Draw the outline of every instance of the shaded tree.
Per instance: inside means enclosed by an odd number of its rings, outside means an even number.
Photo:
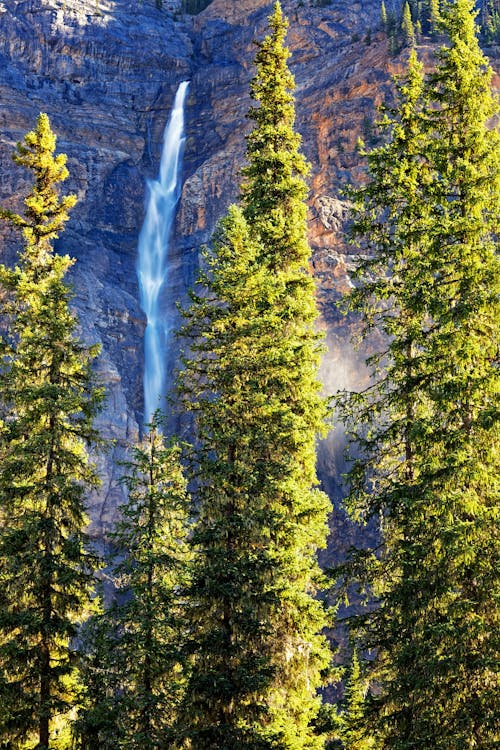
[[[128,503],[120,508],[121,518],[112,537],[117,550],[112,576],[116,591],[116,599],[106,612],[89,622],[84,658],[86,683],[85,709],[81,712],[76,733],[82,750],[106,747],[147,750],[157,750],[168,744],[185,684],[187,669],[181,658],[182,644],[185,639],[182,592],[189,578],[190,553],[187,544],[188,495],[180,464],[180,447],[174,444],[169,445],[159,431],[156,417],[143,441],[132,448],[124,481],[128,491]]]

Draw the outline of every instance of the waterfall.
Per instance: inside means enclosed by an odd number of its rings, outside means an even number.
[[[168,257],[169,239],[177,205],[180,195],[179,177],[184,140],[184,104],[189,82],[185,81],[179,84],[172,110],[164,132],[162,153],[158,178],[147,182],[146,216],[139,236],[137,269],[139,283],[141,307],[145,314],[147,322],[144,345],[144,414],[146,424],[159,407],[163,412],[166,387],[166,353],[171,325],[168,314],[165,313],[162,295],[168,280],[169,268]]]

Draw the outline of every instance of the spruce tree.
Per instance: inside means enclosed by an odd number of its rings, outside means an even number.
[[[266,700],[273,677],[270,651],[270,611],[277,599],[272,584],[275,557],[268,540],[273,513],[258,484],[266,463],[272,407],[260,393],[260,373],[266,366],[269,337],[256,313],[263,307],[261,287],[266,277],[256,263],[256,249],[240,210],[232,206],[214,236],[211,253],[206,255],[207,271],[199,277],[200,295],[194,294],[182,333],[192,341],[179,386],[188,409],[196,409],[200,486],[197,496],[199,512],[192,539],[195,550],[192,587],[189,593],[192,641],[195,658],[179,732],[190,737],[191,746],[196,749],[273,747],[266,728],[271,719]],[[256,449],[260,442],[260,465],[254,466]],[[264,337],[259,345],[258,333]]]
[[[351,574],[378,596],[380,607],[368,610],[356,623],[363,647],[377,650],[373,673],[379,687],[368,719],[384,748],[493,748],[497,740],[494,719],[498,711],[498,680],[493,662],[498,651],[499,544],[498,535],[498,410],[494,400],[499,385],[495,364],[498,347],[498,260],[495,251],[499,214],[500,149],[498,132],[488,126],[497,107],[490,90],[491,72],[477,44],[472,1],[458,0],[444,16],[451,43],[439,52],[437,69],[424,85],[413,54],[404,86],[400,86],[398,107],[388,118],[389,142],[368,154],[369,183],[357,193],[355,228],[366,258],[359,264],[359,284],[351,298],[352,308],[362,312],[366,333],[378,325],[387,334],[386,347],[371,358],[374,382],[366,392],[347,399],[347,409],[360,453],[351,472],[350,508],[360,518],[382,518],[382,544],[375,554],[356,554],[351,561]]]
[[[384,0],[381,1],[380,12],[380,18],[382,29],[387,32],[388,17],[386,8]]]
[[[419,388],[427,366],[419,351],[426,331],[425,302],[433,285],[432,274],[427,270],[424,256],[428,232],[433,219],[428,192],[434,174],[427,157],[428,145],[425,111],[423,70],[412,50],[406,75],[398,81],[395,107],[387,111],[379,124],[387,142],[367,153],[369,179],[363,187],[353,192],[353,232],[361,251],[356,271],[357,283],[347,302],[349,308],[361,314],[364,338],[385,334],[387,345],[372,354],[368,361],[374,380],[362,394],[354,393],[343,398],[344,417],[358,451],[349,475],[350,493],[346,502],[349,511],[358,522],[382,516],[384,546],[371,556],[361,552],[355,554],[347,567],[351,579],[358,580],[362,588],[376,593],[381,605],[390,601],[391,607],[381,606],[352,621],[351,627],[365,649],[379,649],[379,659],[373,662],[372,669],[379,681],[383,681],[383,647],[402,623],[398,606],[390,597],[401,576],[398,515],[400,505],[408,504],[415,470],[416,437],[423,429],[419,426],[427,415],[427,404]],[[367,716],[364,730],[378,727],[372,716]]]
[[[481,29],[485,39],[488,42],[497,42],[500,38],[500,4],[499,0],[484,0],[482,7],[481,22]]]
[[[291,54],[284,44],[288,25],[277,2],[269,21],[271,33],[258,43],[255,61],[257,72],[251,83],[251,95],[258,105],[250,109],[248,117],[255,124],[247,139],[247,166],[243,168],[243,183],[241,188],[243,211],[252,233],[259,238],[263,257],[272,271],[297,269],[302,272],[307,268],[310,252],[306,234],[306,201],[308,190],[305,179],[310,168],[300,150],[301,137],[295,130],[294,78],[286,63]],[[313,279],[306,273],[302,273],[306,285],[313,289]],[[315,316],[314,303],[309,304],[309,315]]]
[[[77,712],[71,724],[72,750],[116,750],[119,746],[120,730],[118,705],[123,683],[121,678],[119,661],[117,657],[118,627],[112,615],[115,610],[105,610],[103,604],[103,594],[99,592],[99,609],[84,623],[79,632],[79,644],[78,663],[81,685]]]
[[[405,2],[403,10],[403,15],[401,24],[401,28],[403,39],[404,45],[409,46],[415,46],[415,32],[412,19],[410,7],[409,3]]]
[[[191,594],[195,659],[186,701],[185,731],[193,749],[226,748],[321,748],[324,740],[313,729],[320,704],[316,692],[330,663],[329,648],[320,632],[326,622],[322,606],[313,596],[321,577],[314,554],[325,542],[328,499],[315,488],[315,439],[323,424],[325,409],[317,378],[320,349],[315,326],[314,284],[308,269],[309,249],[306,237],[306,163],[299,151],[300,137],[294,131],[293,79],[286,63],[289,54],[284,45],[286,22],[277,3],[270,19],[271,32],[258,46],[252,93],[259,105],[249,112],[255,126],[248,138],[247,159],[242,190],[243,210],[233,206],[217,231],[182,331],[191,342],[180,381],[186,406],[196,415],[199,469],[199,517],[192,539],[199,549]]]
[[[112,574],[116,600],[109,609],[88,623],[84,674],[86,681],[85,709],[80,712],[76,735],[81,750],[95,750],[105,747],[133,750],[158,750],[168,745],[187,672],[180,655],[185,634],[180,592],[185,589],[189,574],[189,550],[187,544],[188,495],[180,464],[180,447],[174,444],[169,445],[161,434],[156,416],[144,440],[133,448],[124,481],[128,491],[128,503],[120,508],[121,518],[112,537],[116,550],[116,559]]]
[[[86,518],[84,510],[85,492],[97,482],[84,446],[97,438],[91,423],[101,400],[90,369],[97,350],[85,347],[76,336],[77,320],[69,308],[70,291],[64,277],[73,261],[53,253],[52,242],[65,225],[76,196],[59,197],[58,184],[68,176],[64,154],[54,155],[56,140],[46,115],[41,114],[36,127],[17,146],[13,161],[33,172],[34,184],[26,199],[24,216],[2,209],[2,218],[23,231],[24,243],[18,266],[12,270],[0,265],[0,278],[4,293],[3,314],[10,326],[1,339],[0,510],[0,575],[2,594],[0,617],[0,738],[18,743],[38,737],[38,750],[47,750],[51,744],[51,730],[70,709],[74,698],[74,662],[71,645],[89,603],[93,585],[94,558],[84,550]]]
[[[441,16],[440,11],[440,0],[428,0],[428,26],[430,34],[435,35],[440,29]]]
[[[373,750],[375,746],[373,738],[369,736],[364,720],[364,715],[366,711],[365,705],[368,683],[361,673],[360,660],[356,649],[354,649],[349,672],[345,686],[344,709],[341,719],[341,733],[343,750]]]
[[[113,538],[121,559],[115,569],[118,601],[111,616],[117,635],[117,641],[114,649],[121,681],[121,690],[117,708],[120,731],[119,747],[128,750],[158,750],[163,747],[171,731],[183,690],[186,674],[180,657],[182,641],[185,636],[183,615],[179,595],[188,582],[190,555],[186,540],[188,531],[188,495],[180,463],[180,447],[174,444],[168,445],[159,430],[156,417],[142,443],[134,447],[124,480],[128,490],[128,504],[120,508],[122,516]]]
[[[432,455],[427,455],[428,484],[440,511],[432,534],[439,541],[431,546],[428,539],[429,559],[433,562],[434,612],[422,630],[422,640],[441,657],[439,673],[431,683],[435,698],[444,708],[444,719],[439,729],[441,746],[494,747],[498,738],[494,717],[499,708],[498,694],[499,680],[494,662],[499,650],[500,542],[498,532],[498,482],[500,463],[498,413],[498,343],[500,334],[498,232],[500,221],[500,133],[491,123],[499,113],[498,102],[491,92],[492,70],[478,44],[474,0],[458,0],[443,13],[443,20],[450,42],[438,52],[438,66],[430,80],[432,142],[432,156],[439,178],[434,188],[439,220],[433,223],[429,249],[432,270],[438,292],[429,301],[429,314],[434,326],[425,343],[426,354],[433,367],[427,388],[432,404]],[[442,611],[446,611],[446,634],[443,638]]]

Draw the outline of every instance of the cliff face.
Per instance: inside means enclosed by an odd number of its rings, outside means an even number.
[[[69,187],[80,199],[58,247],[78,259],[73,275],[77,307],[86,339],[103,344],[99,369],[108,391],[107,406],[99,420],[104,435],[116,440],[110,452],[98,459],[104,486],[91,502],[92,532],[101,539],[110,527],[122,497],[117,464],[126,441],[137,436],[142,419],[143,315],[139,307],[136,268],[137,241],[144,214],[145,180],[157,174],[163,132],[179,81],[191,80],[186,110],[186,137],[182,191],[170,253],[170,274],[165,306],[172,309],[194,278],[200,245],[209,238],[217,219],[237,196],[238,172],[243,160],[253,54],[252,38],[263,36],[272,4],[266,0],[213,0],[198,17],[180,15],[177,0],[165,1],[160,11],[153,0],[0,0],[0,202],[17,208],[27,179],[9,159],[15,144],[33,126],[39,111],[47,112],[58,138],[58,149],[68,154]],[[291,67],[297,82],[297,129],[302,133],[305,154],[311,163],[310,228],[314,270],[319,280],[319,303],[331,353],[325,361],[324,380],[330,391],[358,380],[362,367],[348,346],[348,330],[336,312],[334,302],[348,284],[349,256],[341,236],[346,213],[340,192],[347,182],[357,179],[359,168],[354,148],[358,135],[367,134],[374,109],[390,91],[391,64],[383,35],[378,32],[380,0],[332,1],[285,0],[282,4],[290,20]],[[333,496],[339,496],[340,435],[321,448],[320,467],[324,484]],[[1,226],[0,235],[3,257],[13,259],[17,239]]]
[[[14,145],[33,127],[39,111],[47,112],[58,138],[57,149],[67,154],[70,176],[64,188],[77,193],[79,200],[57,249],[77,258],[72,279],[75,290],[75,301],[86,340],[103,345],[98,369],[107,391],[107,405],[99,421],[104,435],[115,441],[110,451],[97,459],[103,482],[101,489],[91,500],[92,533],[100,538],[111,527],[118,503],[123,502],[122,489],[118,481],[124,442],[137,436],[142,410],[142,374],[144,318],[139,306],[135,264],[138,234],[143,220],[145,179],[157,171],[162,133],[179,80],[189,77],[192,43],[184,26],[149,3],[76,0],[11,0],[0,5],[0,201],[19,207],[15,197],[23,193],[28,178],[10,161]],[[12,258],[16,247],[16,239],[1,226],[3,255]]]

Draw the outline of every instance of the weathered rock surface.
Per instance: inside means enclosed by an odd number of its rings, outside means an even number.
[[[100,420],[103,433],[116,441],[110,452],[98,459],[104,486],[91,502],[92,533],[101,539],[111,527],[122,495],[117,464],[126,442],[138,434],[142,421],[143,315],[139,306],[135,265],[137,241],[144,214],[145,179],[157,175],[162,135],[179,81],[191,80],[186,110],[186,139],[182,192],[171,249],[171,268],[166,305],[173,308],[195,276],[200,245],[208,240],[216,221],[238,193],[238,172],[244,157],[254,38],[263,36],[272,3],[264,0],[214,0],[199,16],[181,16],[176,0],[157,10],[154,0],[3,0],[0,4],[0,201],[17,207],[27,179],[9,159],[14,146],[33,125],[40,110],[48,113],[58,137],[58,149],[68,154],[69,187],[80,199],[58,247],[78,258],[73,275],[78,312],[86,339],[102,343],[99,371],[108,391],[108,401]],[[361,357],[350,350],[347,327],[333,305],[348,285],[351,260],[341,234],[348,213],[341,192],[346,183],[361,175],[355,147],[358,135],[367,135],[375,107],[390,93],[390,79],[396,65],[388,58],[386,41],[378,31],[380,0],[332,1],[320,8],[314,0],[284,0],[283,7],[290,20],[291,67],[297,80],[297,126],[303,137],[304,151],[311,164],[310,227],[313,267],[319,281],[318,299],[331,353],[322,370],[327,390],[351,385],[362,376]],[[325,487],[337,499],[340,493],[342,435],[338,432],[320,451],[320,469]],[[3,257],[13,259],[17,239],[3,226],[0,235]],[[348,546],[352,532],[344,531],[340,546]],[[341,512],[335,512],[334,528],[343,524]],[[371,29],[371,44],[365,37]]]

